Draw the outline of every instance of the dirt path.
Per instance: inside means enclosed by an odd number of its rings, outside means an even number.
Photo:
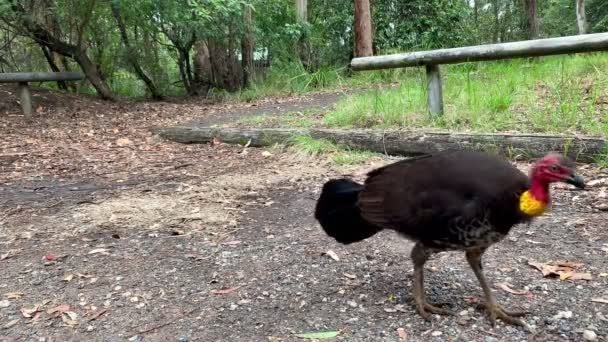
[[[379,157],[357,167],[338,167],[322,159],[299,156],[290,151],[254,149],[222,145],[179,145],[159,140],[149,134],[146,127],[184,120],[183,111],[192,113],[186,120],[195,120],[197,116],[213,115],[227,109],[181,104],[90,105],[74,111],[77,118],[58,123],[54,112],[34,127],[21,126],[17,118],[5,120],[2,130],[3,146],[25,145],[5,151],[28,153],[0,171],[0,340],[62,341],[301,341],[293,334],[320,331],[341,331],[335,341],[398,341],[397,328],[403,328],[410,341],[536,341],[581,340],[585,330],[593,331],[600,341],[608,336],[608,305],[591,299],[608,299],[608,235],[605,224],[608,214],[592,207],[607,199],[601,185],[584,192],[556,188],[552,213],[529,227],[518,227],[509,238],[486,253],[485,270],[492,283],[502,284],[494,290],[505,307],[531,310],[526,320],[537,328],[536,336],[501,323],[492,329],[483,313],[474,308],[473,298],[482,294],[462,255],[455,253],[440,254],[427,264],[427,293],[431,301],[449,301],[456,315],[423,321],[411,306],[411,263],[408,256],[412,244],[386,231],[366,241],[345,248],[326,237],[311,216],[320,185],[328,178],[350,173],[360,178],[366,171],[390,161]],[[563,260],[583,263],[576,271],[592,273],[592,281],[547,278],[527,263]],[[588,167],[582,171],[589,180],[608,177],[605,173]],[[339,256],[339,262],[324,254],[331,249]]]

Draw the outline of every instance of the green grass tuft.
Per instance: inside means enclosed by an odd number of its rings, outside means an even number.
[[[315,139],[309,136],[301,135],[296,135],[291,138],[290,145],[298,151],[310,156],[320,156],[324,155],[328,156],[331,161],[339,165],[355,165],[363,163],[376,155],[376,154],[372,152],[350,149],[341,145],[338,145],[330,141],[322,139]]]

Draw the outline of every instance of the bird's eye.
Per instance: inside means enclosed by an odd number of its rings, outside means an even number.
[[[550,167],[550,171],[553,172],[557,172],[559,168],[558,167],[558,166],[554,164],[555,165],[551,165]]]

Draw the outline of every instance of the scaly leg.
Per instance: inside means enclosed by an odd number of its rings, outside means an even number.
[[[499,318],[510,324],[527,327],[527,324],[521,320],[514,317],[520,317],[526,315],[528,312],[511,312],[506,310],[496,302],[492,292],[488,285],[482,270],[481,259],[482,255],[485,251],[485,249],[479,250],[470,250],[466,252],[466,257],[469,264],[476,276],[485,295],[485,302],[481,305],[490,313],[490,322],[494,327],[496,318]]]
[[[412,250],[411,255],[414,266],[413,295],[417,308],[421,316],[425,319],[430,319],[430,313],[441,314],[450,314],[452,313],[448,310],[436,307],[426,302],[424,290],[424,265],[430,256],[431,253],[427,250],[421,244],[417,243]]]

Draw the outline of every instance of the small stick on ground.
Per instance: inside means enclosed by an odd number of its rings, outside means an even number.
[[[161,324],[152,327],[144,330],[140,330],[136,333],[141,334],[145,334],[159,329],[172,324],[178,321],[179,320],[184,318],[199,310],[198,308],[189,311],[181,315]]]

